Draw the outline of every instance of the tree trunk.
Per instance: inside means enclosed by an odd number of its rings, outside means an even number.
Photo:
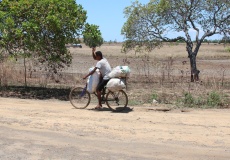
[[[189,57],[190,59],[191,73],[191,82],[198,81],[199,81],[199,75],[200,71],[197,69],[196,62],[196,54],[192,53],[192,55],[191,53]]]
[[[24,76],[25,84],[24,84],[26,88],[27,86],[27,75],[26,70],[27,72],[26,65],[26,58],[24,56]]]

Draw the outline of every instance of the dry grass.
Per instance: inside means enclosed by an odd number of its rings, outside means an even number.
[[[187,58],[187,53],[185,44],[181,43],[175,43],[165,44],[162,48],[158,48],[149,53],[149,52],[136,53],[133,51],[129,52],[126,54],[122,53],[121,50],[122,44],[120,43],[116,43],[118,44],[104,44],[100,47],[96,49],[102,51],[104,55],[109,56],[120,56],[124,57],[125,56],[129,57],[140,56],[148,55],[152,58],[162,59],[166,59],[170,57],[175,58]],[[217,58],[226,57],[230,58],[230,53],[226,52],[223,44],[211,44],[213,43],[208,44],[204,44],[203,43],[199,51],[198,58],[204,58],[208,57],[209,58]],[[83,44],[82,43],[83,48],[74,48],[70,47],[69,49],[72,53],[77,54],[84,55],[88,56],[91,52],[91,49]]]
[[[177,101],[183,99],[185,93],[190,93],[195,96],[207,95],[213,91],[229,96],[230,82],[230,53],[226,51],[223,45],[219,44],[203,44],[200,49],[197,59],[197,66],[200,71],[200,82],[194,83],[190,83],[190,66],[186,51],[184,44],[167,44],[162,48],[153,50],[151,53],[135,53],[134,51],[126,54],[121,53],[121,44],[117,43],[118,44],[106,44],[96,49],[102,51],[103,55],[107,58],[113,67],[120,65],[128,65],[131,69],[132,74],[128,81],[128,87],[127,92],[129,96],[129,104],[134,105],[146,103],[150,104],[156,98],[160,103],[173,104],[173,106],[178,105]],[[27,74],[27,81],[29,86],[60,88],[69,88],[75,85],[84,85],[85,82],[82,79],[83,75],[87,73],[89,68],[97,63],[91,58],[91,49],[83,45],[83,48],[68,48],[74,57],[72,65],[64,70],[58,75],[47,73],[30,70]],[[6,62],[1,64],[1,85],[24,85],[23,68],[20,62]],[[28,68],[34,68],[29,61],[27,64]]]

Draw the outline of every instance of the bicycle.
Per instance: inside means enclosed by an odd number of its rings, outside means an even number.
[[[103,104],[107,103],[106,104],[112,111],[119,112],[123,111],[127,106],[128,104],[128,97],[125,91],[123,90],[114,91],[108,90],[106,85],[102,91],[101,97],[102,103]],[[75,87],[70,91],[69,98],[72,105],[77,109],[83,109],[87,107],[90,103],[91,99],[91,95],[87,90],[87,84],[84,88],[82,87]],[[94,95],[97,97],[97,96],[96,92],[95,92],[91,94]]]

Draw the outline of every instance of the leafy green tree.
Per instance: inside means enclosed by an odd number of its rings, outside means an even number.
[[[186,44],[186,49],[188,56],[190,60],[191,74],[191,81],[199,80],[199,75],[200,71],[197,69],[196,60],[197,55],[202,43],[204,42],[205,38],[212,36],[216,34],[224,34],[229,33],[230,27],[229,23],[230,21],[230,0],[161,0],[150,0],[149,4],[143,5],[136,1],[130,6],[125,8],[124,13],[127,19],[127,20],[123,26],[121,33],[125,36],[126,40],[123,46],[124,51],[129,51],[129,49],[137,49],[142,48],[150,51],[156,47],[162,46],[163,42],[170,42],[174,41],[183,40]],[[172,32],[180,32],[184,33],[184,36],[180,37],[169,38],[168,34],[166,34]],[[191,38],[195,31],[195,41]],[[194,31],[193,33],[189,32],[190,30]]]
[[[87,24],[85,26],[85,31],[84,29],[83,35],[84,43],[91,48],[94,47],[101,46],[103,43],[103,39],[100,31],[98,26],[97,25],[93,25]]]
[[[80,41],[79,39],[89,24],[86,25],[87,13],[80,4],[77,4],[75,0],[6,0],[2,0],[0,3],[0,47],[4,49],[10,55],[14,57],[22,56],[24,59],[28,58],[32,58],[42,64],[43,69],[57,73],[59,69],[69,65],[72,61],[72,56],[66,47],[66,44],[71,43],[76,43]]]

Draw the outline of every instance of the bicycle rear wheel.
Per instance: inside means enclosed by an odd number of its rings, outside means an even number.
[[[72,89],[69,95],[69,99],[71,103],[73,106],[74,107],[78,109],[82,109],[86,108],[89,104],[91,99],[90,94],[86,89],[87,88],[78,87],[76,87]]]
[[[128,102],[128,98],[127,94],[122,90],[118,90],[120,91],[114,91],[116,92],[109,91],[106,96],[106,103],[109,108],[113,111],[119,112],[124,110],[127,106]]]

